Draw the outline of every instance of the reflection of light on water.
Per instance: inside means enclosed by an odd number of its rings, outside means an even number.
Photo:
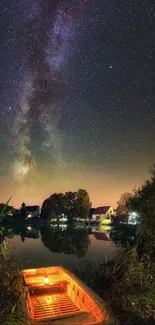
[[[61,221],[66,222],[67,220],[68,219],[64,216],[63,216],[58,220]]]
[[[111,226],[109,225],[100,225],[102,226],[98,229],[101,231],[108,231],[109,230],[110,231]]]
[[[66,224],[62,224],[58,226],[61,228],[64,229],[68,228],[67,227],[67,225]]]
[[[109,225],[102,225],[99,227],[92,227],[92,231],[97,231],[101,232],[110,231],[111,230],[111,226]]]

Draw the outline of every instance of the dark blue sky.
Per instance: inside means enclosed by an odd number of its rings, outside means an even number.
[[[0,146],[1,153],[0,158],[1,168],[0,172],[1,182],[0,193],[3,201],[16,190],[13,200],[15,206],[24,200],[28,203],[41,203],[45,197],[56,191],[74,190],[81,186],[88,190],[94,205],[105,204],[114,204],[122,191],[131,191],[135,185],[140,185],[147,176],[148,168],[155,160],[155,66],[154,62],[155,50],[155,4],[152,0],[142,1],[101,1],[97,0],[49,1],[35,0],[15,1],[1,1],[0,8]]]

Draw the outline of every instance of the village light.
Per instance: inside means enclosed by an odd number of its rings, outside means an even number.
[[[136,225],[139,221],[139,214],[138,216],[137,212],[131,212],[128,219],[128,224],[131,224]]]
[[[45,276],[44,279],[44,284],[47,285],[48,285],[50,281],[48,276]]]

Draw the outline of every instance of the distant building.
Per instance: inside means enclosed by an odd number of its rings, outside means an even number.
[[[97,240],[108,241],[110,241],[110,238],[108,237],[110,237],[108,233],[108,236],[105,232],[101,232],[95,231],[92,233]]]
[[[36,206],[25,206],[24,208],[24,212],[26,216],[26,218],[29,218],[40,217],[41,212],[41,208],[39,206],[35,205]]]
[[[115,215],[115,210],[110,206],[104,206],[100,207],[97,207],[97,208],[94,212],[92,216],[92,221],[101,222],[111,222],[112,216]]]
[[[124,213],[122,214],[117,214],[116,212],[116,216],[115,214],[113,218],[113,223],[128,223],[128,221],[129,215]]]

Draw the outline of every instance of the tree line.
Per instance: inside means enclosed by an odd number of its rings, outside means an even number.
[[[55,219],[59,220],[63,215],[67,217],[68,221],[71,222],[75,219],[87,219],[88,217],[91,206],[89,195],[86,190],[82,189],[80,189],[76,192],[66,192],[65,194],[61,193],[55,193],[53,194],[43,202],[41,214],[41,218],[45,220],[54,219]]]

